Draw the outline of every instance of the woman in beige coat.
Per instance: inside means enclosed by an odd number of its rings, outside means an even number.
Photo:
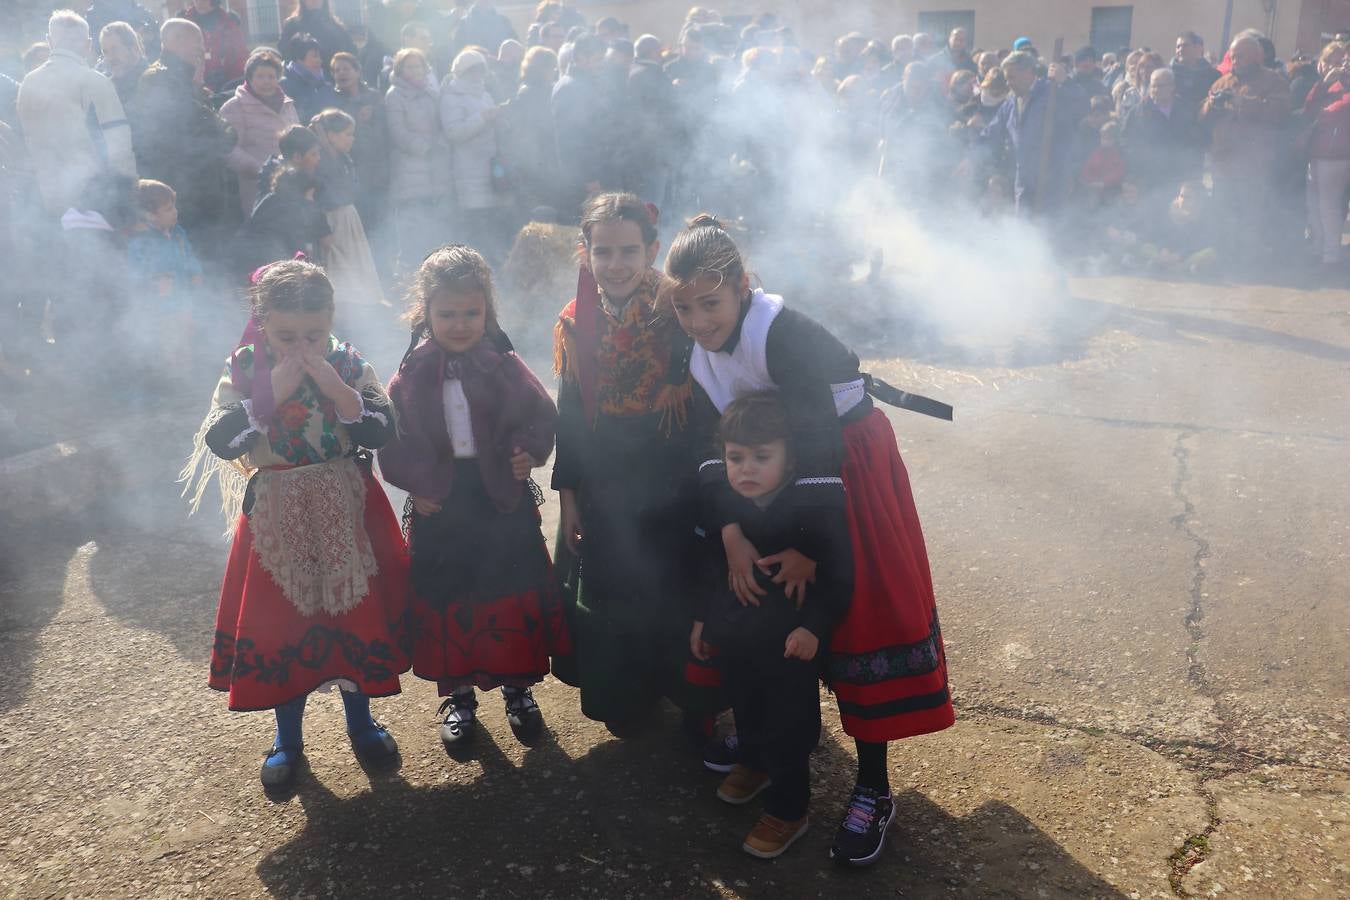
[[[278,153],[279,136],[286,128],[299,123],[294,103],[281,89],[279,83],[283,70],[282,60],[273,50],[261,48],[251,55],[246,63],[244,83],[237,88],[235,95],[222,106],[220,114],[233,128],[238,136],[238,142],[227,158],[227,164],[238,176],[240,201],[245,217],[250,214],[258,197],[258,178],[265,162]]]

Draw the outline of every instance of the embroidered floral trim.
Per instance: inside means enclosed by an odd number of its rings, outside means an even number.
[[[702,462],[699,467],[700,472],[709,467],[719,465],[724,465],[724,460],[716,458],[712,459],[709,459]]]
[[[395,666],[398,658],[394,646],[380,639],[366,644],[352,632],[316,624],[311,626],[297,643],[282,645],[276,655],[268,656],[256,649],[252,639],[232,635],[222,631],[216,631],[211,671],[213,678],[251,679],[260,683],[280,686],[289,683],[294,665],[310,671],[328,667],[335,650],[366,682],[382,682],[396,677]]]
[[[856,684],[872,684],[893,679],[926,675],[936,670],[942,661],[942,642],[939,624],[935,614],[929,635],[922,640],[909,644],[898,644],[858,654],[831,654],[828,663],[828,674],[830,682],[846,682]]]
[[[819,485],[837,485],[843,488],[844,484],[843,479],[838,477],[806,477],[797,479],[795,483],[800,486]]]

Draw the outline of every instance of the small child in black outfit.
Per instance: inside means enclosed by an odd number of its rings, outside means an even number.
[[[691,651],[701,660],[716,655],[734,711],[740,743],[740,760],[718,788],[718,798],[738,806],[767,790],[763,814],[743,843],[744,851],[759,858],[777,858],[807,830],[810,793],[809,754],[818,741],[821,726],[817,656],[850,604],[853,584],[853,559],[843,496],[832,479],[794,478],[787,415],[774,392],[745,395],[727,408],[720,425],[729,482],[744,506],[737,521],[768,563],[774,555],[794,550],[815,562],[815,578],[809,583],[780,583],[775,566],[761,565],[755,577],[767,594],[755,606],[742,605],[728,585],[724,554],[709,554],[720,562],[717,585],[706,592],[691,634]]]

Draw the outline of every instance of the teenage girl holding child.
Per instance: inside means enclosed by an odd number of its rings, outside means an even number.
[[[886,829],[894,817],[886,758],[888,741],[945,729],[955,721],[926,550],[907,475],[889,420],[874,405],[856,356],[822,326],[759,288],[752,291],[741,253],[726,229],[714,217],[703,215],[675,238],[665,263],[675,315],[696,344],[690,366],[698,387],[691,417],[708,447],[718,419],[738,399],[760,391],[776,391],[787,417],[799,480],[843,496],[853,550],[853,593],[847,612],[823,645],[823,676],[838,699],[844,731],[855,739],[859,764],[857,781],[830,854],[844,864],[868,865],[880,854]],[[758,575],[772,572],[772,582],[809,598],[817,562],[795,548],[767,556],[748,537],[726,473],[726,462],[719,447],[699,465],[704,519],[721,534],[730,587],[742,603],[755,605],[765,593]],[[762,774],[741,764],[727,776],[734,790],[754,789]],[[806,827],[805,819],[777,824],[778,843],[785,848]]]

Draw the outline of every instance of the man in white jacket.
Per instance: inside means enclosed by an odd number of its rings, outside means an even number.
[[[50,16],[47,36],[52,52],[49,60],[23,78],[17,101],[19,117],[47,211],[57,216],[75,204],[88,179],[105,171],[132,177],[137,175],[129,124],[112,82],[89,66],[91,44],[88,24],[81,16],[64,9]]]

